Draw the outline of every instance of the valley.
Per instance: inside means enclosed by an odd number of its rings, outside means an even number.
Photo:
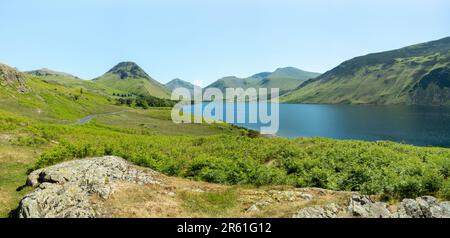
[[[225,123],[201,124],[174,124],[171,119],[171,108],[175,102],[169,99],[171,90],[154,79],[134,62],[121,62],[103,75],[92,80],[83,80],[70,74],[45,69],[23,72],[6,65],[0,65],[0,217],[15,216],[19,203],[25,195],[39,191],[24,185],[27,177],[33,171],[79,159],[115,156],[135,166],[152,170],[166,182],[164,186],[127,184],[119,184],[120,189],[108,199],[88,198],[109,209],[105,216],[124,217],[173,217],[172,209],[187,217],[302,217],[313,211],[335,217],[350,216],[346,212],[353,195],[370,197],[393,209],[382,216],[398,216],[395,204],[402,204],[407,199],[425,199],[432,206],[447,206],[445,201],[450,199],[450,149],[439,147],[423,147],[388,141],[338,140],[320,137],[272,138],[263,137],[256,131]],[[272,73],[260,73],[244,79],[234,77],[221,79],[209,87],[279,87],[283,93],[281,101],[292,103],[369,104],[427,105],[442,106],[448,105],[448,62],[449,40],[445,39],[409,47],[399,50],[355,58],[321,75],[292,68],[281,68]],[[191,85],[176,80],[170,85]],[[140,211],[137,206],[144,203],[146,208]],[[313,200],[307,198],[304,194],[314,196]]]

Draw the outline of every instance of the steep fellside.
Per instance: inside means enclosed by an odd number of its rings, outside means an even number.
[[[171,96],[165,86],[153,79],[136,64],[133,62],[121,62],[103,75],[97,78],[93,79],[93,82],[99,85],[115,90],[119,92],[123,92],[146,96],[152,96],[162,98],[168,98]]]
[[[305,82],[295,90],[284,96],[281,101],[292,103],[328,103],[335,104],[344,103],[367,104],[409,104],[432,105],[450,105],[449,89],[450,45],[450,37],[439,40],[411,46],[395,50],[358,57],[345,62],[333,69],[314,79]]]

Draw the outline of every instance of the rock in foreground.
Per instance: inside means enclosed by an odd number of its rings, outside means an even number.
[[[404,199],[401,203],[391,206],[383,202],[372,201],[369,196],[353,194],[348,203],[347,207],[333,203],[321,206],[317,205],[300,209],[293,217],[296,218],[327,218],[348,217],[371,218],[450,218],[450,202],[447,201],[439,203],[436,198],[429,196],[425,196],[414,199]]]
[[[110,217],[274,217],[319,218],[361,217],[366,218],[450,218],[450,202],[440,201],[430,196],[425,196],[414,199],[405,199],[396,205],[372,200],[371,197],[352,192],[334,191],[316,188],[296,188],[285,186],[271,186],[263,188],[256,188],[245,186],[228,186],[165,176],[149,169],[136,166],[118,157],[109,156],[70,161],[32,172],[28,177],[27,184],[36,189],[23,198],[17,211],[19,218],[40,218],[63,217],[77,218]],[[211,197],[228,196],[230,201],[204,202]],[[218,212],[217,207],[226,207]]]
[[[159,184],[157,173],[149,169],[144,169],[133,165],[121,158],[110,156],[105,157],[76,160],[66,162],[46,168],[37,170],[33,172],[28,176],[27,185],[37,187],[34,191],[23,198],[20,203],[18,212],[20,217],[25,218],[67,217],[81,217],[85,218],[102,216],[101,208],[96,206],[91,200],[94,196],[106,199],[115,191],[115,186],[117,182],[133,182],[139,184]]]

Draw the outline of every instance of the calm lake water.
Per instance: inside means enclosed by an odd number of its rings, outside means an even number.
[[[279,127],[278,136],[290,138],[305,137],[324,137],[338,139],[354,139],[370,141],[385,140],[400,142],[423,146],[433,146],[450,147],[450,107],[395,106],[344,105],[287,104],[279,104]],[[249,123],[248,120],[244,123],[232,123],[250,129],[259,130],[263,124],[259,122],[257,123]],[[250,103],[245,103],[247,119]],[[243,111],[235,106],[242,103],[235,103],[233,111]],[[193,110],[192,106],[186,106],[184,110]],[[225,116],[224,121],[231,122],[231,120]],[[202,103],[204,107],[208,103]],[[228,104],[230,107],[234,104]]]

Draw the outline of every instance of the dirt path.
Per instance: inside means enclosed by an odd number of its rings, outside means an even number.
[[[110,112],[97,114],[93,114],[78,120],[77,124],[79,125],[83,125],[88,123],[93,119],[100,116],[113,115],[118,114],[129,111],[127,110],[121,110],[123,111]]]

